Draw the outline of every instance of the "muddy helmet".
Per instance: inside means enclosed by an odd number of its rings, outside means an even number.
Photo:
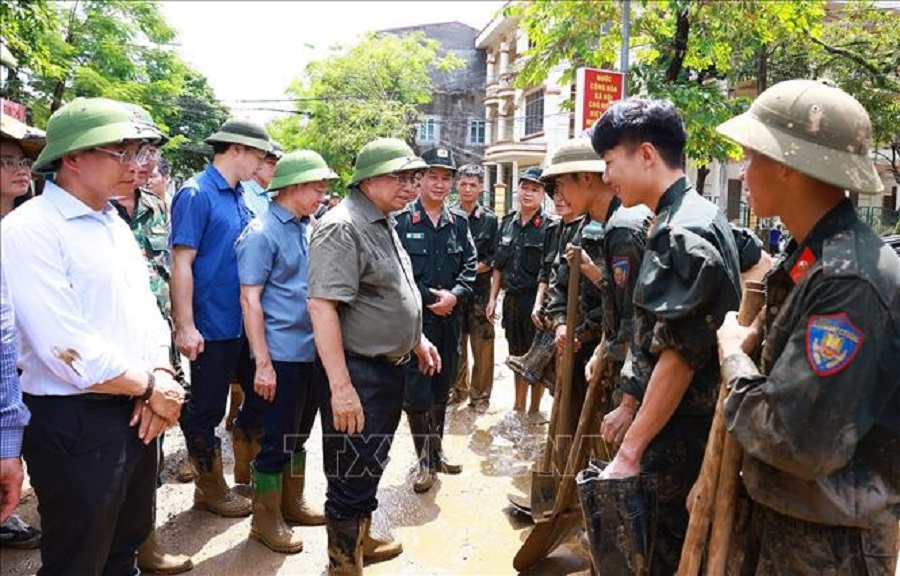
[[[604,173],[606,166],[604,161],[594,150],[589,137],[578,137],[566,141],[553,153],[549,167],[542,172],[541,179],[546,180],[562,174],[591,172],[596,173]]]
[[[78,98],[53,113],[48,122],[46,133],[46,145],[36,160],[32,170],[37,173],[48,173],[58,170],[59,159],[70,153],[128,141],[155,140],[158,136],[158,131],[135,119],[134,115],[120,102],[104,98]]]
[[[855,192],[874,194],[883,190],[883,184],[875,169],[871,154],[873,146],[873,133],[869,115],[859,102],[841,89],[820,81],[806,80],[791,80],[776,84],[759,95],[748,111],[718,126],[717,131],[728,139],[820,181]]]
[[[159,128],[148,111],[144,108],[136,104],[123,102],[123,104],[132,115],[136,122],[144,124],[150,129],[156,132],[159,136],[151,143],[160,147],[165,145],[169,141],[169,137]]]
[[[349,185],[355,185],[363,180],[400,171],[415,170],[425,170],[428,166],[424,161],[413,153],[412,149],[404,141],[394,138],[378,138],[365,145],[358,154],[354,165],[354,171]]]
[[[291,185],[326,180],[339,179],[338,175],[330,169],[321,155],[311,150],[302,150],[289,153],[283,156],[276,165],[274,176],[268,187],[268,191],[276,191]]]

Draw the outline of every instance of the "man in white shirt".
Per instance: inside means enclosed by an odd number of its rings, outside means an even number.
[[[2,220],[3,265],[17,271],[7,277],[22,343],[22,388],[32,419],[24,437],[23,452],[38,499],[44,534],[41,547],[42,567],[39,574],[135,574],[135,551],[152,529],[152,501],[155,488],[157,454],[150,442],[178,420],[185,391],[174,381],[168,353],[169,331],[156,306],[143,257],[131,232],[109,203],[109,199],[132,191],[137,167],[147,157],[140,149],[142,142],[156,137],[136,121],[121,103],[101,98],[78,99],[55,112],[47,126],[47,144],[34,165],[34,172],[55,173],[42,194]]]

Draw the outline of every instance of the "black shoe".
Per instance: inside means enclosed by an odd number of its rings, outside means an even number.
[[[25,522],[17,515],[11,515],[0,527],[0,547],[15,549],[37,549],[40,545],[42,534],[40,530],[32,527]]]

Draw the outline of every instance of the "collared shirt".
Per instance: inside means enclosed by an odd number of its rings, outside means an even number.
[[[309,297],[340,302],[338,308],[345,351],[368,356],[401,356],[411,351],[420,341],[422,330],[422,305],[413,275],[411,263],[396,234],[394,221],[379,210],[361,191],[354,189],[338,206],[328,211],[314,228],[310,245],[309,282]]]
[[[421,204],[422,200],[418,199],[397,215],[397,234],[412,263],[413,272],[424,306],[436,302],[436,297],[430,290],[449,290],[462,303],[470,300],[475,277],[476,255],[475,248],[464,212],[442,206],[436,226]],[[438,319],[431,311],[426,309],[425,322],[432,322]],[[455,308],[449,317],[455,317],[455,312],[461,308]]]
[[[15,458],[20,456],[24,429],[30,419],[30,413],[22,401],[21,391],[16,362],[18,346],[18,336],[15,325],[15,318],[5,280],[5,270],[0,270],[0,459]]]
[[[171,342],[168,326],[161,316],[150,288],[146,264],[131,231],[109,204],[99,211],[94,210],[49,180],[42,195],[26,203],[2,221],[3,265],[16,272],[7,277],[22,343],[19,363],[22,369],[22,391],[34,395],[70,395],[82,393],[89,387],[117,377],[128,369],[151,369]]]
[[[265,213],[269,208],[272,202],[272,199],[267,190],[260,185],[255,179],[240,182],[243,188],[242,195],[246,205],[251,214],[255,216],[259,216]]]
[[[545,216],[540,208],[524,225],[519,211],[508,214],[501,220],[498,231],[493,268],[501,272],[501,285],[509,294],[521,294],[536,291],[542,264],[544,236],[549,225],[557,217]]]
[[[238,239],[236,246],[240,281],[242,285],[263,286],[260,301],[264,318],[266,342],[272,360],[286,362],[312,362],[315,358],[315,348],[311,322],[307,307],[308,247],[309,218],[299,219],[274,201],[267,212],[254,218]]]
[[[817,222],[801,244],[792,241],[785,257],[766,277],[764,338],[758,370],[745,354],[734,354],[725,359],[723,373],[732,389],[724,404],[727,426],[744,449],[743,480],[752,499],[787,516],[825,525],[867,528],[880,525],[897,526],[900,503],[900,283],[900,258],[866,225],[860,221],[851,202],[845,199]]]
[[[210,163],[204,171],[186,182],[173,198],[171,209],[172,215],[172,245],[195,249],[197,253],[192,266],[193,278],[193,311],[195,325],[205,339],[212,341],[239,338],[242,334],[242,319],[237,261],[234,246],[237,239],[252,217],[243,200],[241,184],[233,189],[217,169]]]

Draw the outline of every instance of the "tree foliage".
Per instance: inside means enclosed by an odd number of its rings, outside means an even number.
[[[32,122],[42,128],[52,112],[77,96],[100,96],[136,103],[148,109],[155,120],[174,137],[164,152],[178,173],[189,173],[204,165],[203,157],[184,145],[198,142],[213,132],[227,117],[227,111],[217,100],[205,77],[168,48],[176,37],[175,31],[166,21],[157,2],[136,0],[85,0],[58,2],[43,0],[15,0],[0,3],[0,17],[3,23],[3,34],[20,64],[20,70],[10,83],[9,97],[29,106]]]
[[[690,137],[686,154],[700,165],[734,157],[738,150],[714,132],[715,125],[748,107],[748,99],[732,97],[731,90],[740,82],[755,79],[762,89],[770,82],[791,78],[827,76],[860,100],[871,112],[879,145],[897,141],[898,73],[900,65],[900,13],[879,9],[870,1],[853,0],[839,12],[827,14],[824,0],[796,0],[788,3],[759,0],[643,0],[632,3],[630,93],[670,99],[682,110]],[[542,82],[552,66],[568,63],[562,82],[573,82],[578,66],[610,67],[617,61],[621,42],[622,3],[605,0],[586,0],[577,2],[537,1],[510,5],[509,14],[520,17],[531,46],[521,58],[516,83],[524,87]]]
[[[419,33],[400,36],[368,34],[357,44],[351,46],[335,45],[327,58],[309,63],[302,76],[291,83],[285,93],[297,102],[295,116],[275,120],[269,126],[272,136],[288,148],[308,148],[318,151],[345,182],[350,178],[355,155],[363,145],[377,137],[397,137],[412,144],[420,117],[419,107],[432,100],[432,71],[449,71],[462,67],[462,60],[451,54],[441,56],[439,43]]]

